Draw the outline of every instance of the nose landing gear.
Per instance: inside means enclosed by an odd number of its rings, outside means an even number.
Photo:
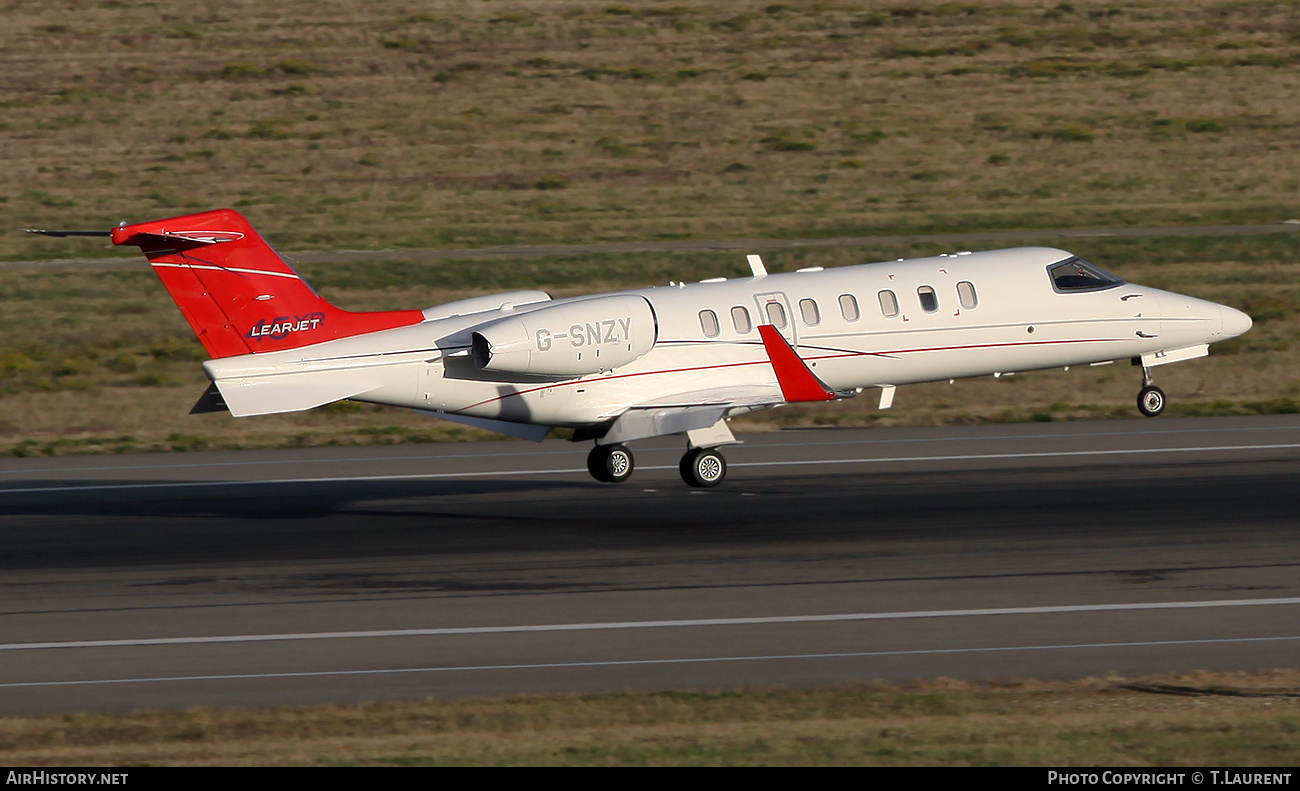
[[[1163,413],[1166,403],[1165,393],[1158,387],[1153,384],[1149,368],[1144,365],[1143,370],[1144,385],[1137,398],[1137,405],[1140,412],[1147,417],[1155,417]]]
[[[1142,387],[1137,399],[1137,404],[1140,412],[1146,417],[1155,417],[1163,412],[1165,405],[1165,395],[1159,387],[1153,386]]]

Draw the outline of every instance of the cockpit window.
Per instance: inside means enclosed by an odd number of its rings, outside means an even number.
[[[1048,268],[1055,289],[1059,292],[1074,292],[1099,290],[1123,284],[1122,279],[1116,277],[1079,258],[1071,258]]]

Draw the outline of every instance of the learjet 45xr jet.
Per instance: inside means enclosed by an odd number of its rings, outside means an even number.
[[[753,276],[558,299],[535,289],[482,296],[425,309],[355,313],[336,308],[315,292],[240,215],[228,209],[117,227],[108,232],[36,231],[50,235],[110,235],[115,244],[140,247],[212,358],[202,365],[212,383],[194,411],[226,409],[235,417],[299,411],[346,399],[408,408],[538,442],[554,427],[572,428],[574,440],[594,441],[587,467],[599,482],[625,482],[634,470],[631,440],[685,433],[687,449],[679,467],[685,482],[698,488],[718,485],[727,471],[719,447],[736,443],[727,418],[794,402],[836,400],[879,388],[881,408],[889,408],[897,385],[1125,360],[1143,369],[1137,408],[1152,418],[1164,410],[1165,395],[1152,381],[1151,368],[1207,355],[1209,344],[1238,336],[1251,328],[1251,318],[1232,307],[1127,282],[1063,250],[1036,246],[767,275],[759,256],[749,256]]]

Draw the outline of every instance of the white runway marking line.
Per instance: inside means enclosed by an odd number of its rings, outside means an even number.
[[[0,644],[0,651],[125,647],[370,638],[384,638],[611,630],[761,625],[998,616],[1152,610],[1178,610],[1207,608],[1300,605],[1300,597],[1285,598],[1046,606],[1034,607],[946,610],[700,619],[469,627],[216,636]]]
[[[1300,443],[1283,444],[1226,446],[1211,446],[1176,448],[1115,449],[1107,450],[1038,452],[1023,453],[920,456],[908,456],[880,458],[796,460],[772,462],[737,462],[730,465],[734,467],[755,466],[788,466],[865,463],[898,463],[912,461],[960,461],[1091,456],[1150,454],[1165,454],[1251,450],[1283,450],[1300,448]]]
[[[188,487],[244,486],[257,485],[292,485],[313,483],[380,482],[588,473],[585,468],[565,468],[559,469],[503,470],[493,471],[391,475],[273,479],[261,480],[185,481],[158,483],[132,483],[9,488],[0,488],[0,494],[19,494],[160,489]],[[1187,453],[1300,449],[1300,442],[1262,445],[1214,446],[1017,453],[879,457],[840,459],[788,460],[764,462],[730,462],[731,468],[861,464],[897,464],[911,462],[997,460],[1021,459],[1112,456],[1151,454],[1182,454]],[[677,470],[678,464],[637,467],[641,470]]]
[[[948,649],[930,649],[810,654],[763,655],[656,659],[609,660],[603,661],[430,667],[267,673],[73,680],[61,681],[0,683],[0,688],[18,688],[170,682],[261,680],[268,679],[381,675],[404,673],[434,673],[483,671],[565,669],[608,667],[823,659],[850,659],[1030,651],[1157,647],[1249,643],[1264,643],[1300,640],[1300,636],[1250,638],[1218,638],[1197,640],[1145,641],[1135,642],[1016,646]]]

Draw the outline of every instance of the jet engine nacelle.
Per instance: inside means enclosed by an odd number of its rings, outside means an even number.
[[[493,322],[472,333],[473,360],[480,369],[488,371],[558,376],[579,376],[607,371],[632,362],[649,352],[657,339],[657,326],[651,306],[644,297],[633,295],[614,295],[550,306]]]

